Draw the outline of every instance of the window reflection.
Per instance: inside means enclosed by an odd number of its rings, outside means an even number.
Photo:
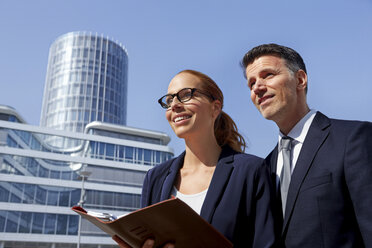
[[[66,215],[58,215],[57,218],[57,222],[56,227],[57,225],[56,234],[66,234],[67,222],[68,216]]]
[[[77,204],[80,199],[81,189],[74,189],[61,187],[45,186],[29,184],[23,184],[0,182],[0,190],[1,194],[0,198],[0,202],[7,202],[18,203],[22,202],[26,204],[48,205],[53,206],[71,207]],[[140,195],[138,194],[111,192],[92,190],[86,190],[86,206],[93,208],[107,208],[115,210],[119,210],[132,211],[138,209],[140,206]],[[112,176],[117,177],[116,180],[132,180],[134,185],[139,187],[142,186],[134,183],[143,180],[144,175],[142,173],[130,171],[127,173],[116,175],[115,171],[112,171]],[[94,172],[98,173],[102,168],[98,167],[96,168],[92,168]],[[119,202],[123,199],[128,199],[124,202]],[[125,175],[124,179],[121,175]]]
[[[18,224],[20,213],[18,212],[8,212],[7,217],[5,224],[5,231],[8,232],[17,232]]]
[[[58,192],[48,191],[47,204],[48,205],[53,205],[57,206],[58,202]]]
[[[28,212],[21,212],[21,215],[19,225],[19,232],[22,233],[29,233],[31,229],[31,225],[32,213]]]
[[[45,214],[41,213],[33,213],[33,218],[32,229],[32,233],[42,233],[44,222],[44,218]]]
[[[45,227],[43,233],[46,234],[55,234],[56,218],[57,215],[55,214],[46,214],[45,221]]]
[[[77,215],[71,215],[39,213],[26,212],[10,211],[0,211],[0,232],[18,233],[51,234],[73,235],[77,235],[79,218]]]

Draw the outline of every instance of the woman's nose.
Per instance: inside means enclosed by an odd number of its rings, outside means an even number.
[[[172,104],[171,102],[170,106],[172,110],[176,108],[179,108],[181,104],[181,103],[176,96],[173,98]]]

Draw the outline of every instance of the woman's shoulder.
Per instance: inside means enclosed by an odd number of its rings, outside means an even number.
[[[234,167],[244,167],[242,168],[248,167],[248,169],[252,169],[253,168],[262,166],[264,163],[264,159],[255,155],[246,153],[239,152],[234,150],[230,147],[229,146],[225,146],[224,148],[223,146],[222,154],[220,158],[223,162],[232,163]]]
[[[147,175],[151,177],[157,176],[156,177],[167,175],[167,173],[171,168],[174,163],[177,163],[177,165],[179,161],[176,161],[182,159],[184,155],[184,153],[182,153],[182,154],[176,157],[170,159],[160,164],[159,164],[148,170]]]
[[[264,160],[264,159],[258,156],[252,154],[246,153],[237,153],[233,156],[238,160],[249,161],[256,162],[260,162],[261,164]]]
[[[242,153],[237,153],[234,155],[233,166],[237,169],[247,171],[255,171],[260,170],[267,167],[264,159],[258,156],[252,154]]]
[[[177,159],[177,157],[173,158],[172,158],[160,164],[154,166],[153,168],[149,169],[148,173],[162,173],[164,171],[168,170],[172,164],[175,159]]]

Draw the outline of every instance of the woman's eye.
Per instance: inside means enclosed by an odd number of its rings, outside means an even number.
[[[167,98],[166,99],[166,103],[167,105],[171,105],[173,101],[173,98],[171,97]]]
[[[191,93],[189,92],[185,92],[187,93],[182,93],[184,94],[180,95],[181,100],[187,100],[191,98]]]

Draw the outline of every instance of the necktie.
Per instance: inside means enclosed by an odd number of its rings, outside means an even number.
[[[281,172],[280,183],[281,197],[282,203],[283,217],[285,213],[285,212],[287,196],[291,177],[291,143],[293,139],[287,136],[284,136],[281,141],[280,147],[282,151],[283,159],[283,167]]]

